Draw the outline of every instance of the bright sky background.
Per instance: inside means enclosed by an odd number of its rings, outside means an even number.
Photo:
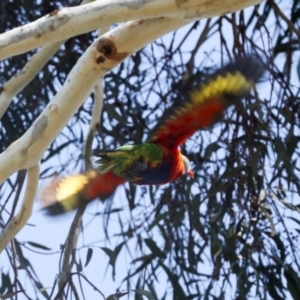
[[[127,290],[126,285],[120,283],[127,273],[127,269],[133,259],[128,256],[123,254],[127,251],[122,251],[118,258],[116,266],[116,280],[112,281],[112,268],[108,264],[108,256],[99,248],[104,246],[112,249],[124,240],[119,237],[112,238],[112,244],[105,240],[101,218],[94,218],[93,213],[103,211],[104,205],[97,201],[89,205],[85,213],[83,223],[85,228],[84,235],[80,234],[78,246],[80,250],[78,253],[84,266],[89,245],[94,245],[93,250],[94,250],[92,259],[88,266],[82,271],[88,279],[101,290],[106,297],[111,294],[115,293],[116,289]],[[33,214],[28,223],[17,236],[18,242],[25,242],[29,241],[38,243],[51,248],[51,251],[46,251],[40,250],[40,254],[23,250],[25,255],[30,261],[34,267],[34,271],[39,277],[46,288],[51,288],[58,273],[58,262],[60,255],[60,247],[65,241],[72,221],[75,213],[70,213],[61,217],[55,218],[46,217],[43,213],[39,212],[40,204],[36,203]],[[205,54],[205,50],[210,51],[214,46],[214,42],[218,47],[220,42],[210,38],[201,48],[196,58],[196,63],[201,63]],[[185,43],[186,51],[183,55],[186,60],[189,59],[189,51],[194,48],[195,43],[197,39],[192,39],[193,35],[198,36],[205,22],[204,19],[198,29],[189,39],[190,41]],[[126,197],[123,188],[119,188],[114,198],[114,202],[113,207],[120,207],[127,204]],[[119,233],[119,222],[116,215],[111,217],[109,229],[110,236]],[[161,272],[157,286],[157,291],[160,296],[166,287],[167,277]],[[23,271],[20,271],[23,285],[29,294],[34,298],[30,281],[26,277]],[[92,299],[97,295],[88,284],[83,284],[86,299]],[[9,266],[6,255],[3,253],[1,259],[2,270],[7,271]],[[204,263],[200,272],[210,274],[213,266],[208,263]],[[220,58],[218,48],[214,55],[215,60],[212,64],[220,64]],[[182,37],[190,29],[191,24],[180,30]],[[267,86],[258,88],[265,93],[267,98],[270,94]],[[227,38],[228,45],[232,45],[232,37],[231,30]],[[171,41],[171,33],[162,39],[167,43]],[[128,299],[134,299],[133,292]],[[47,168],[47,164],[43,164],[42,169]],[[216,282],[215,290],[218,290],[218,282]],[[18,296],[18,299],[26,299],[22,296]],[[232,295],[228,295],[227,299],[231,299]],[[60,165],[61,162],[51,162]],[[69,172],[74,171],[71,166]],[[272,28],[275,25],[269,24]],[[39,249],[30,248],[36,251]],[[218,130],[216,126],[214,130]],[[276,39],[273,39],[274,44]]]

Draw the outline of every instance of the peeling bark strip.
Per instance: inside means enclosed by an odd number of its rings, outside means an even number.
[[[43,26],[38,27],[39,34],[44,34],[48,32],[57,30],[60,27],[68,23],[71,18],[70,16],[66,15],[59,16],[57,11],[57,14],[51,16],[49,13],[49,17],[50,19],[46,21],[43,25]]]
[[[103,62],[102,60],[106,58],[110,60],[116,61],[118,62],[122,60],[128,56],[129,54],[125,52],[123,53],[118,53],[114,41],[113,43],[111,39],[104,38],[101,38],[98,42],[96,46],[97,51],[102,54],[104,54],[97,58],[96,62],[99,63]]]
[[[48,125],[48,120],[46,116],[41,116],[41,117],[36,123],[33,128],[33,130],[31,136],[31,140],[29,146],[34,143],[36,142],[36,140],[40,138],[43,134]]]
[[[147,4],[152,3],[150,2],[155,2],[158,0],[141,0],[137,2],[130,2],[120,3],[120,5],[126,7],[130,9],[137,10],[141,8]],[[187,1],[189,0],[185,0]]]
[[[12,35],[9,41],[9,44],[22,41],[30,37],[40,38],[42,36],[50,32],[52,32],[56,30],[60,27],[64,25],[69,21],[71,17],[67,15],[58,16],[56,15],[45,21],[39,26],[31,30],[25,35],[24,34],[23,29],[21,26],[18,33],[17,31],[13,36]]]
[[[48,120],[46,116],[44,115],[42,115],[40,119],[35,122],[32,126],[31,138],[26,146],[25,144],[22,150],[20,150],[21,160],[21,165],[25,164],[27,159],[28,159],[28,155],[29,147],[35,144],[41,137],[48,126]]]

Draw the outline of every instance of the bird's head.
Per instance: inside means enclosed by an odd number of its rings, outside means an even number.
[[[186,156],[182,155],[182,159],[185,169],[185,174],[186,174],[192,178],[194,178],[194,173],[191,168],[189,159]]]

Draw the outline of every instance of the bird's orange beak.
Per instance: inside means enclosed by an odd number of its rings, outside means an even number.
[[[196,177],[195,176],[193,171],[191,170],[193,169],[189,169],[187,173],[189,177],[190,176],[192,178]]]

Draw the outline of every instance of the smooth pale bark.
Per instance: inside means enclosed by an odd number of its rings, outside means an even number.
[[[262,0],[215,0],[213,1],[205,0],[133,0],[129,1],[119,0],[102,0],[79,6],[57,10],[29,24],[24,25],[4,33],[0,35],[0,60],[9,57],[26,52],[39,47],[48,43],[62,40],[100,28],[104,26],[109,26],[116,23],[145,18],[171,17],[184,18],[207,18],[221,15],[239,10],[263,2]]]
[[[7,81],[2,87],[3,90],[0,95],[0,120],[14,97],[34,78],[47,63],[50,58],[56,53],[59,48],[66,40],[62,40],[57,42],[58,41],[48,43],[40,49],[31,58],[21,70]],[[91,0],[83,0],[81,5],[91,2]],[[0,35],[0,41],[2,38],[5,34]],[[10,35],[12,31],[9,31]],[[12,56],[12,53],[9,55]]]
[[[0,95],[0,120],[6,111],[12,100],[29,82],[33,80],[33,79],[47,63],[50,58],[57,52],[62,43],[60,42],[54,42],[46,45],[37,52],[31,58],[21,70],[17,74],[12,77],[2,86],[3,90]]]

